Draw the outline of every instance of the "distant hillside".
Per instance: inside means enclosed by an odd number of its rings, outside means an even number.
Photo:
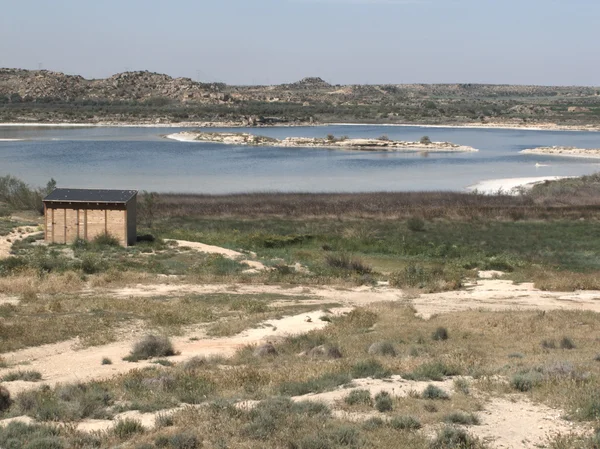
[[[466,84],[333,85],[318,77],[309,77],[294,83],[270,86],[232,86],[221,83],[200,83],[187,78],[173,78],[168,75],[142,71],[120,73],[105,79],[87,80],[80,76],[42,70],[0,69],[0,121],[73,121],[176,122],[230,122],[234,124],[253,125],[302,122],[359,121],[378,123],[413,123],[436,124],[471,123],[550,123],[575,126],[596,126],[600,124],[600,88]]]

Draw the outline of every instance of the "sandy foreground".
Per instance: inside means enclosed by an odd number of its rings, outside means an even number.
[[[574,178],[571,176],[545,176],[541,177],[519,178],[510,178],[486,180],[467,187],[466,190],[470,192],[475,192],[487,195],[501,194],[518,195],[521,191],[523,189],[527,190],[538,184],[548,181],[554,181],[569,178]]]

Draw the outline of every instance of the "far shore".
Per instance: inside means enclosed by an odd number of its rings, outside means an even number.
[[[550,156],[562,157],[581,158],[596,159],[600,158],[600,149],[584,149],[573,147],[563,147],[556,146],[552,147],[542,147],[531,149],[526,149],[519,152],[522,154],[528,154]]]
[[[95,123],[67,123],[61,122],[51,123],[18,122],[0,123],[0,127],[111,127],[178,128],[257,128],[292,127],[352,126],[397,127],[434,128],[461,129],[492,129],[538,131],[557,131],[600,132],[600,125],[560,125],[552,123],[525,124],[505,123],[480,123],[446,124],[398,123],[347,123],[333,122],[329,123],[315,122],[295,122],[253,126],[238,122],[186,122],[146,123],[114,122],[110,121]]]

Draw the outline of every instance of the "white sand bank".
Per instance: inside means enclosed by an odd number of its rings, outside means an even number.
[[[490,195],[499,193],[513,195],[518,195],[521,189],[530,189],[535,185],[547,181],[552,181],[567,178],[571,178],[574,176],[546,176],[542,177],[494,179],[482,181],[476,184],[467,187],[466,190],[470,192],[477,192],[483,194]]]

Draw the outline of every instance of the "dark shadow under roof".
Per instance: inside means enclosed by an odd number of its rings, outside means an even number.
[[[83,202],[106,203],[128,203],[138,192],[134,190],[89,189],[77,189],[57,188],[42,200],[45,202]]]

